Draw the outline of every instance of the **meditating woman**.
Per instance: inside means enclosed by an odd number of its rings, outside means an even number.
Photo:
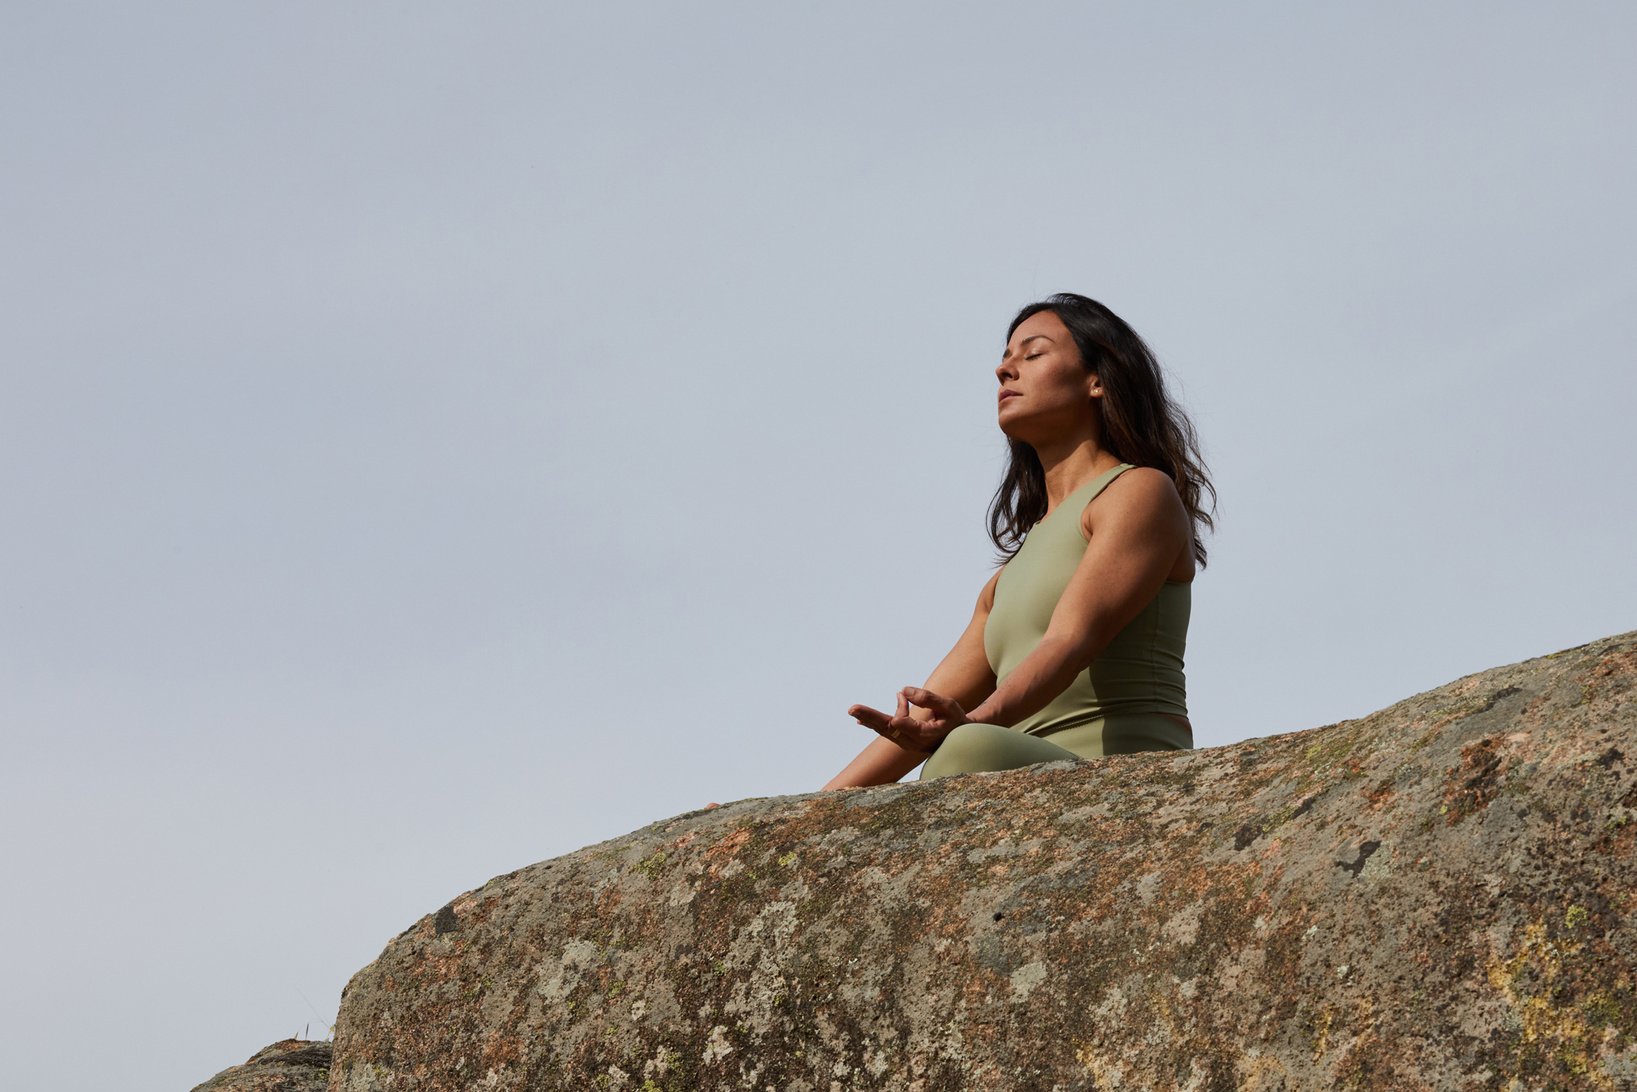
[[[1200,535],[1214,523],[1204,498],[1215,498],[1191,423],[1167,395],[1159,365],[1143,340],[1105,306],[1081,295],[1059,294],[1024,308],[1012,322],[999,367],[998,424],[1009,440],[1010,462],[989,510],[990,534],[1005,562],[981,590],[971,623],[923,686],[900,690],[893,714],[856,704],[847,713],[879,735],[824,787],[831,789],[892,783],[925,761],[922,778],[1016,768],[1036,762],[1192,747],[1182,667],[1192,579],[1207,557]]]

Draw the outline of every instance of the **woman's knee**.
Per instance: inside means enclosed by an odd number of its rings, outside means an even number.
[[[1051,755],[1036,755],[1029,744],[1038,741],[1007,728],[990,724],[970,722],[959,726],[948,734],[923,767],[921,780],[957,774],[1011,769],[1049,759]]]

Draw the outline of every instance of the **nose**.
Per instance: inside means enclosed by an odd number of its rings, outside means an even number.
[[[1009,379],[1015,379],[1017,374],[1012,360],[1008,358],[1002,360],[995,370],[995,374],[998,380],[1003,383]]]

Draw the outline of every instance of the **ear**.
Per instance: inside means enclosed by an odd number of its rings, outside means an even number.
[[[1100,399],[1103,394],[1099,376],[1095,373],[1090,373],[1087,377],[1087,388],[1088,396],[1094,399]]]

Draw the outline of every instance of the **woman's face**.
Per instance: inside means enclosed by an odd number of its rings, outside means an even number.
[[[997,410],[1000,428],[1009,437],[1035,446],[1069,438],[1084,431],[1096,419],[1093,391],[1100,391],[1096,376],[1085,369],[1077,346],[1062,320],[1051,311],[1041,311],[1024,320],[1012,334],[996,373],[1000,385]]]

